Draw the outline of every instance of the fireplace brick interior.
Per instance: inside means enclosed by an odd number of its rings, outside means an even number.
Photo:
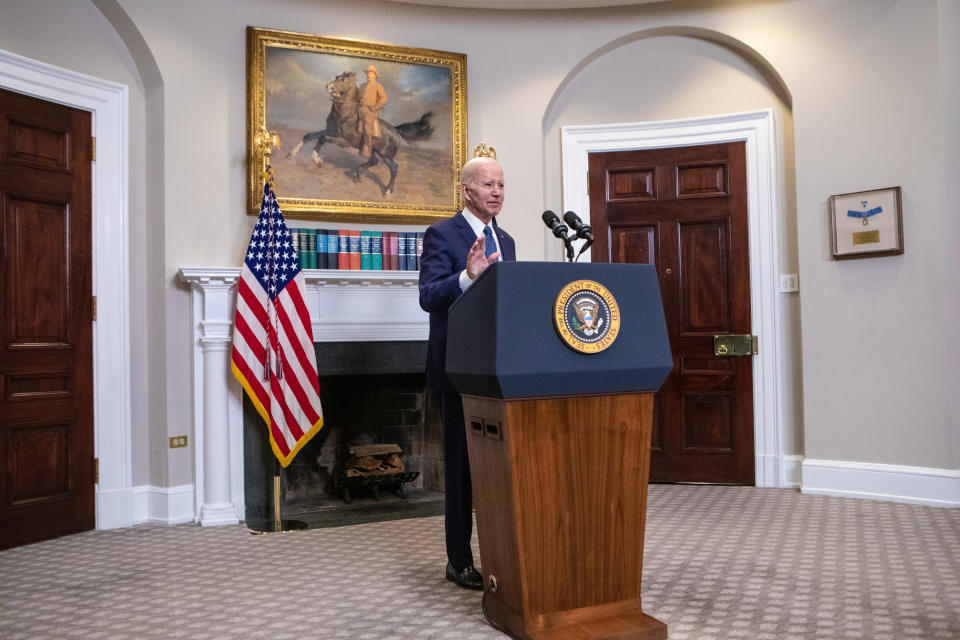
[[[285,517],[308,512],[346,507],[341,493],[334,490],[333,475],[346,446],[366,444],[395,443],[402,447],[405,469],[420,472],[416,480],[403,486],[405,493],[414,498],[421,492],[443,492],[442,429],[434,399],[426,392],[424,369],[426,343],[421,341],[396,341],[392,342],[324,342],[315,344],[325,425],[298,454],[285,471],[283,507]],[[274,459],[267,437],[265,425],[248,399],[244,398],[244,434],[246,517],[250,519],[272,518],[272,503]],[[354,504],[375,504],[372,491],[350,491]],[[393,495],[380,492],[381,501]]]

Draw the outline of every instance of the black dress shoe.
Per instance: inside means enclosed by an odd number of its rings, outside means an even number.
[[[468,566],[458,572],[452,564],[448,562],[446,569],[446,578],[463,588],[477,590],[483,590],[482,577],[478,571],[472,566]]]

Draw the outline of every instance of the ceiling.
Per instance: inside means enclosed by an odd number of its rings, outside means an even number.
[[[512,10],[546,10],[591,8],[636,5],[664,2],[670,0],[387,0],[393,2],[444,7],[482,9]]]

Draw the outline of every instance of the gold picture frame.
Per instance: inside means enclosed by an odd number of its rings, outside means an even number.
[[[287,218],[378,223],[429,223],[452,215],[462,207],[459,190],[460,170],[466,160],[467,103],[465,54],[350,40],[253,27],[247,27],[247,215],[259,214],[265,170],[272,167],[279,204]],[[365,120],[359,106],[371,74],[376,85],[367,94],[387,98],[379,112],[366,107],[369,119]],[[369,158],[361,155],[365,135]]]
[[[830,196],[829,205],[831,227],[832,253],[833,259],[846,259],[904,254],[901,196],[901,187],[891,187]]]

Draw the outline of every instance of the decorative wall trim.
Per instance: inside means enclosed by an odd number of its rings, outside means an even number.
[[[149,485],[135,487],[132,492],[135,505],[135,523],[141,523],[148,522],[166,524],[178,524],[194,521],[194,488],[192,484],[166,488]]]
[[[0,87],[91,112],[92,116],[91,132],[97,139],[97,158],[92,167],[92,210],[93,294],[97,296],[98,318],[93,330],[95,455],[99,458],[100,480],[96,487],[96,525],[99,530],[133,525],[131,432],[130,417],[129,303],[128,216],[128,90],[126,86],[50,65],[0,50]]]
[[[754,357],[753,381],[755,452],[755,482],[758,487],[781,487],[785,485],[782,445],[784,424],[782,355],[785,351],[778,286],[779,244],[777,197],[778,159],[775,146],[773,110],[769,110],[692,119],[603,125],[568,126],[561,129],[564,210],[578,211],[583,219],[589,223],[589,197],[587,193],[588,153],[659,148],[746,141],[747,201],[748,211],[752,329],[760,338],[759,354]]]
[[[193,380],[195,483],[192,518],[205,526],[235,523],[245,518],[242,400],[242,389],[228,369],[239,268],[181,268],[178,277],[191,285],[191,325],[193,349]],[[304,270],[307,293],[306,304],[311,314],[314,342],[389,341],[426,340],[429,332],[428,315],[419,308],[418,272],[347,272],[331,270]]]
[[[960,508],[960,470],[954,470],[845,461],[808,459],[803,460],[802,471],[803,481],[801,491],[805,493],[901,502],[943,507]]]
[[[787,455],[782,457],[783,463],[782,476],[782,482],[781,486],[787,488],[800,488],[802,485],[802,474],[803,456],[799,455]]]

